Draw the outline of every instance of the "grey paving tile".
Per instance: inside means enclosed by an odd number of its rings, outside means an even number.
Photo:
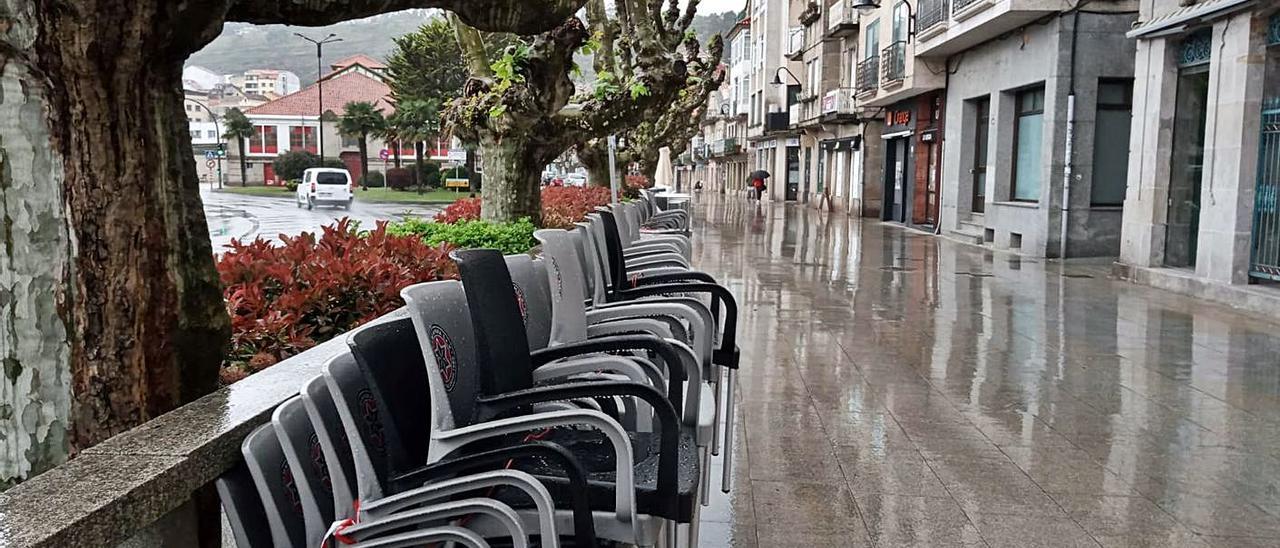
[[[807,532],[829,534],[866,535],[866,530],[862,525],[849,490],[839,483],[810,483],[763,481],[753,481],[752,486],[758,535],[763,536],[767,533],[775,538],[782,532]],[[771,546],[761,538],[761,545]]]
[[[986,546],[978,530],[969,520],[957,504],[951,498],[941,498],[869,493],[863,494],[855,489],[855,501],[872,541],[876,546],[897,547],[920,546]]]
[[[1280,538],[1280,518],[1270,514],[1251,504],[1234,497],[1224,496],[1209,496],[1180,493],[1170,493],[1153,501],[1178,521],[1194,532],[1201,535]]]
[[[940,480],[918,452],[910,448],[903,449],[871,450],[861,446],[837,446],[836,454],[847,483],[854,494],[887,494],[950,498]]]
[[[1058,547],[1069,548],[1094,547],[1100,546],[1085,530],[1067,517],[1024,516],[969,513],[969,515],[984,539],[992,548]]]

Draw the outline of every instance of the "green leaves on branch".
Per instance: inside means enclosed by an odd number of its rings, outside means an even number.
[[[647,86],[640,82],[633,82],[629,87],[630,95],[633,100],[643,96],[648,96],[650,92]]]
[[[600,71],[596,73],[597,78],[593,85],[593,97],[600,101],[610,95],[620,92],[621,90],[616,77],[611,71]]]
[[[525,82],[524,77],[519,72],[519,67],[528,59],[531,52],[531,47],[522,41],[505,48],[501,56],[492,63],[490,67],[494,74],[495,84],[493,91],[500,93],[506,90],[514,83]]]

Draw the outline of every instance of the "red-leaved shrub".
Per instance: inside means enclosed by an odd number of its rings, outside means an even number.
[[[232,325],[231,351],[221,374],[223,382],[232,382],[331,338],[403,305],[399,290],[414,283],[456,277],[456,266],[448,257],[448,246],[429,247],[419,237],[387,235],[385,222],[379,222],[374,230],[362,233],[346,218],[324,228],[320,238],[309,232],[295,237],[281,236],[282,243],[275,245],[259,238],[250,243],[232,242],[216,264],[224,287],[224,297]]]
[[[610,192],[608,188],[590,186],[586,187],[561,187],[550,186],[542,188],[542,222],[544,228],[571,228],[575,222],[581,221],[597,207],[607,205],[610,201]]]
[[[609,204],[609,189],[601,187],[580,187],[548,186],[541,189],[542,215],[542,223],[544,228],[570,228],[574,223],[582,221],[594,208]],[[454,223],[465,220],[480,219],[481,200],[477,198],[465,198],[455,201],[434,217],[435,222],[446,223]]]
[[[463,198],[457,200],[448,206],[434,217],[435,222],[451,224],[466,220],[475,220],[480,218],[481,202],[481,198],[478,197],[474,198]]]

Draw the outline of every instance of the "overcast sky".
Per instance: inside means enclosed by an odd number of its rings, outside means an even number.
[[[702,14],[718,13],[727,11],[736,12],[740,11],[746,4],[746,0],[701,0],[698,7],[698,12]]]

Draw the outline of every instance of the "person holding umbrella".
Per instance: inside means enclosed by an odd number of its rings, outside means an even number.
[[[751,193],[757,201],[759,201],[767,187],[764,180],[770,177],[769,171],[761,170],[756,170],[750,174],[750,184],[752,191]]]

